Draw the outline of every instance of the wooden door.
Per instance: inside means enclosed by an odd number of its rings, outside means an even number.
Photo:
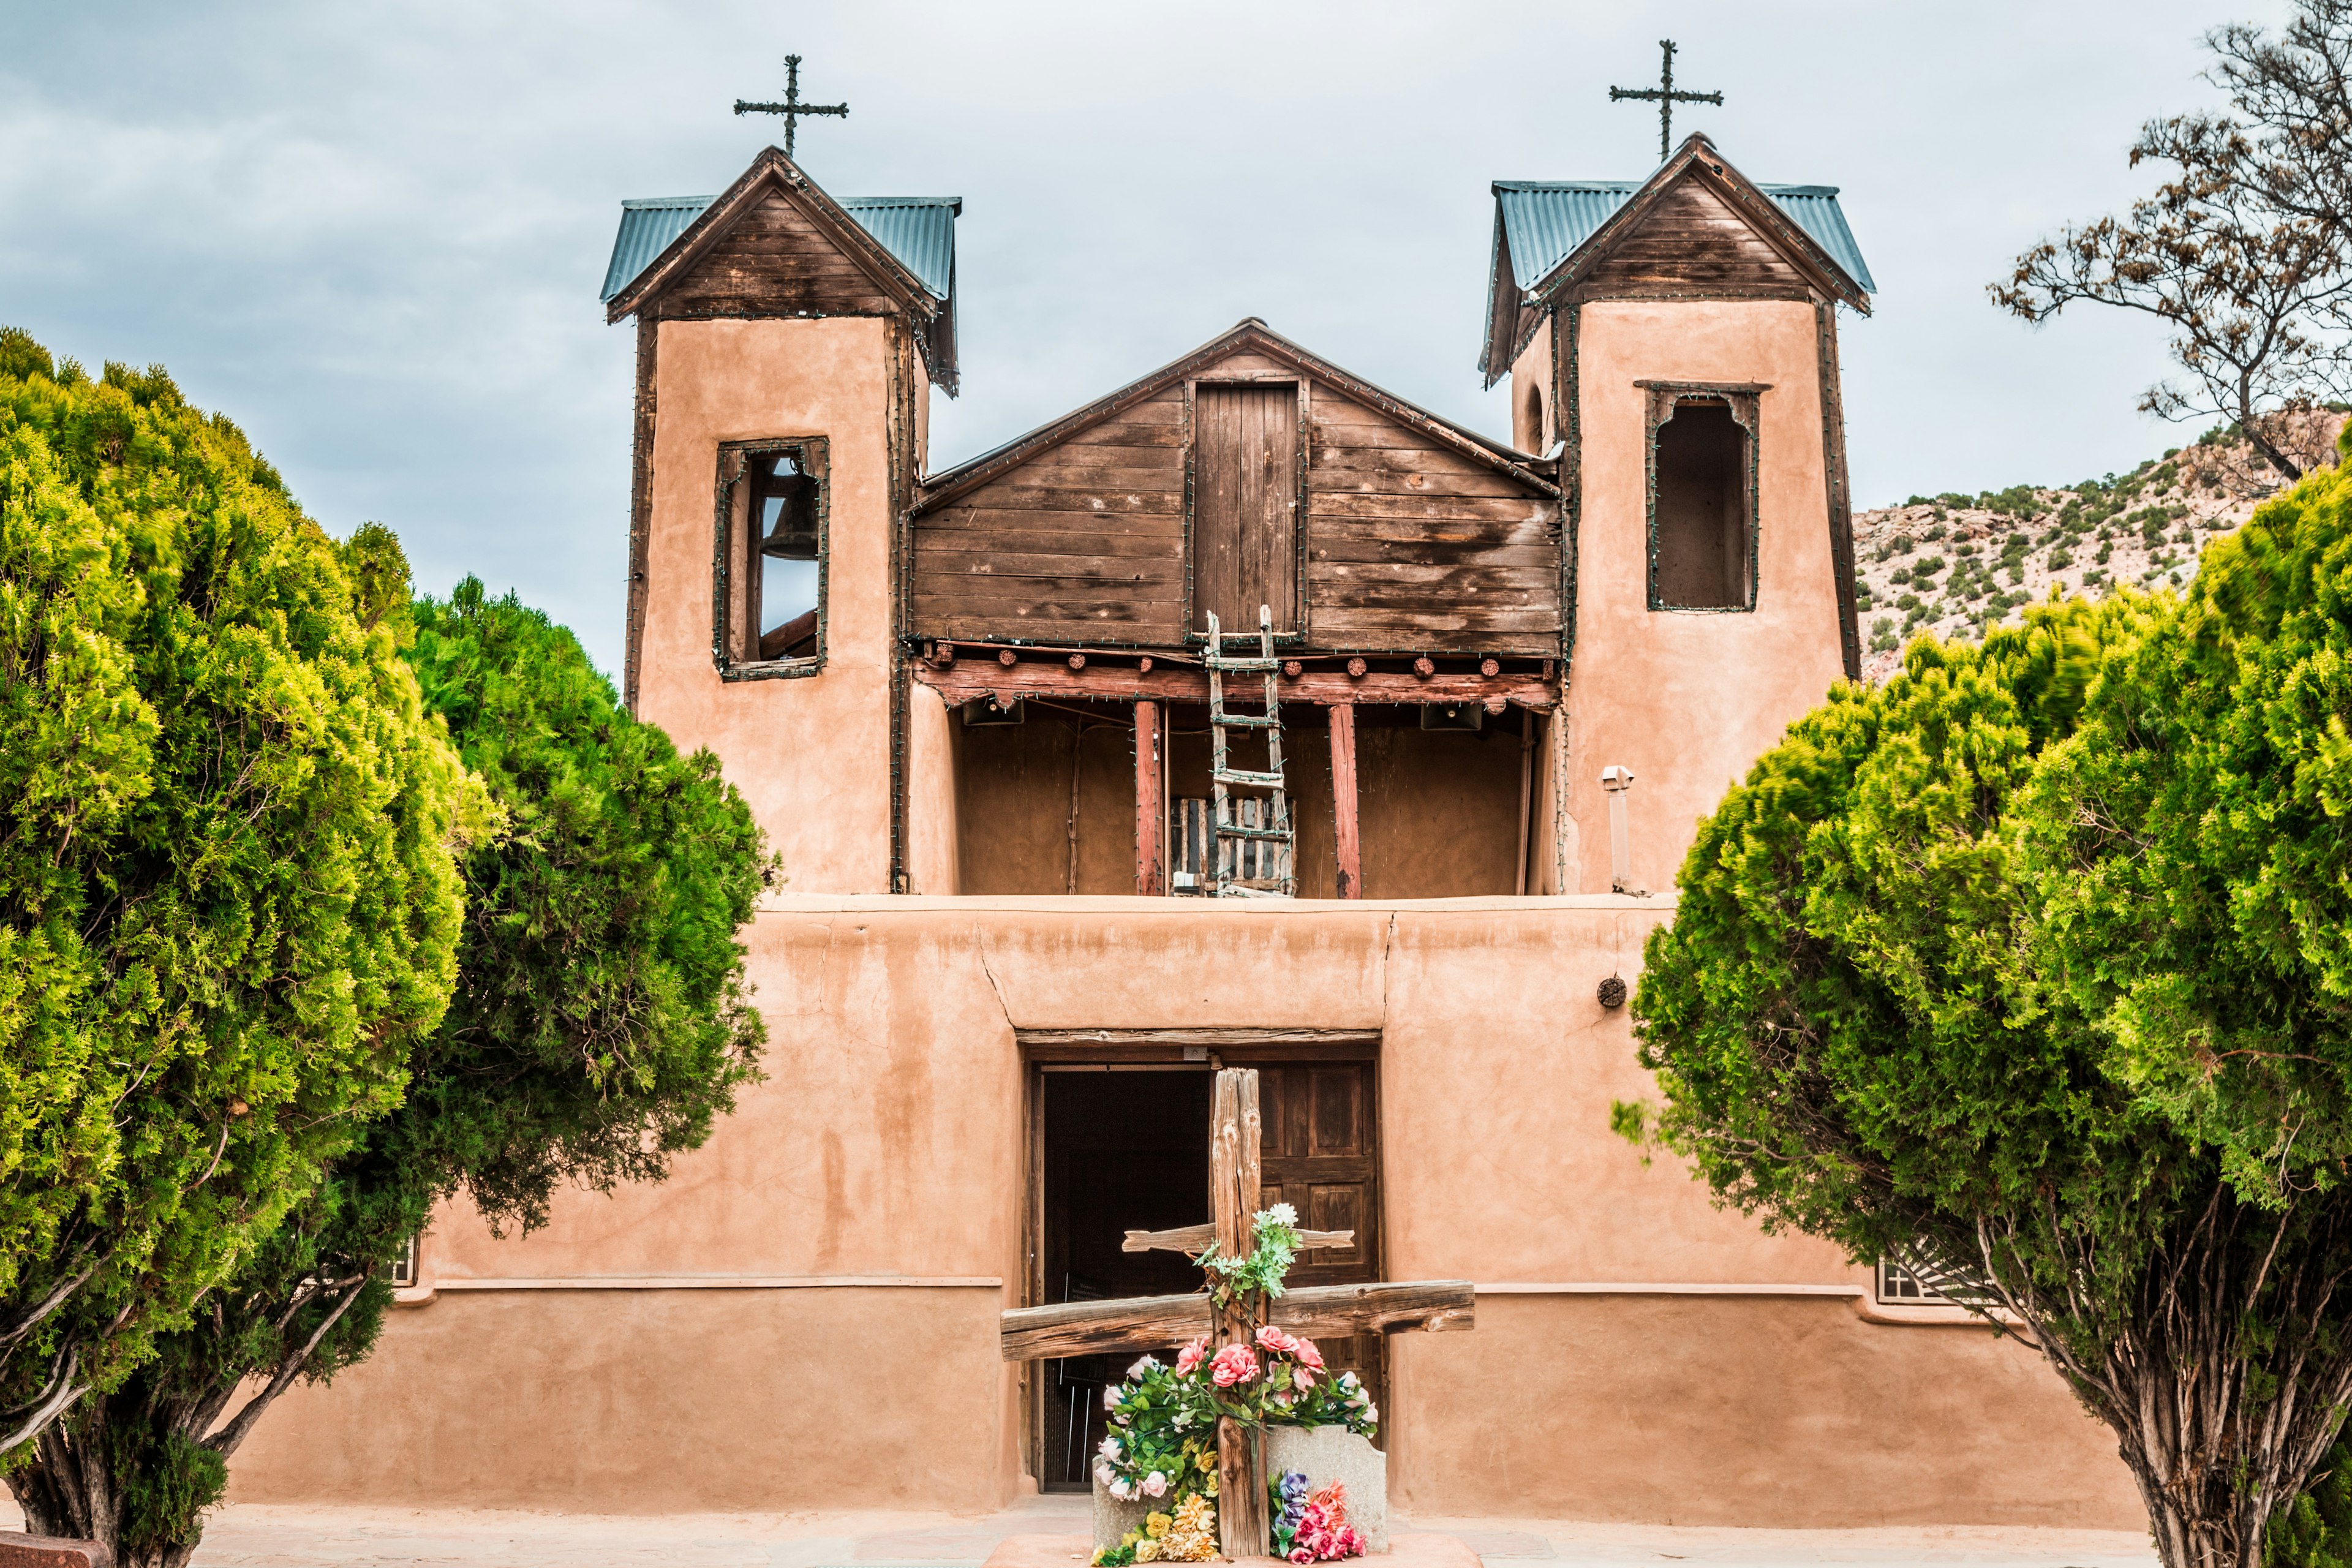
[[[1310,1286],[1369,1282],[1381,1279],[1377,1106],[1372,1062],[1336,1062],[1260,1068],[1262,1208],[1278,1201],[1292,1204],[1305,1229],[1353,1229],[1358,1239],[1350,1249],[1317,1249],[1301,1254],[1286,1277],[1291,1285]],[[1332,1370],[1356,1370],[1386,1415],[1384,1339],[1371,1335],[1317,1342]]]
[[[1298,387],[1291,383],[1201,383],[1194,388],[1192,495],[1192,630],[1206,632],[1208,613],[1215,612],[1225,633],[1255,633],[1261,604],[1269,607],[1277,635],[1297,630]]]

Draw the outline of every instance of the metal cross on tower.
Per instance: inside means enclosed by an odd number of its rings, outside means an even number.
[[[845,103],[823,106],[801,103],[798,96],[797,73],[803,58],[794,53],[784,58],[788,74],[787,92],[782,102],[754,102],[739,100],[733,105],[733,112],[739,116],[746,112],[764,112],[783,115],[785,123],[784,151],[788,158],[793,156],[797,117],[809,115],[846,117],[848,107]]]
[[[1671,40],[1661,40],[1664,58],[1661,87],[1657,89],[1629,89],[1612,86],[1610,89],[1611,100],[1654,100],[1659,102],[1661,120],[1661,163],[1671,155],[1671,118],[1673,105],[1677,102],[1703,102],[1719,106],[1725,101],[1721,91],[1703,93],[1675,90],[1673,63],[1678,47]]]

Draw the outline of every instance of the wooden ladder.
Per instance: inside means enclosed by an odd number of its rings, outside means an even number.
[[[1225,654],[1217,616],[1209,612],[1205,663],[1209,685],[1213,804],[1212,851],[1215,897],[1294,896],[1295,890],[1295,833],[1287,803],[1276,680],[1282,667],[1275,653],[1269,605],[1261,605],[1258,657],[1230,658]],[[1230,714],[1224,708],[1223,675],[1258,673],[1264,680],[1264,716]],[[1245,770],[1230,765],[1227,731],[1237,729],[1265,731],[1269,761],[1265,770]],[[1271,819],[1245,823],[1237,818],[1228,786],[1267,791]],[[1234,873],[1246,854],[1260,875],[1243,877]]]

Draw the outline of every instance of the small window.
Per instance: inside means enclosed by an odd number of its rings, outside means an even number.
[[[714,658],[723,676],[733,679],[814,673],[823,661],[827,502],[825,442],[814,437],[798,440],[725,444],[721,448],[718,506]]]
[[[1517,448],[1523,452],[1541,455],[1545,450],[1544,434],[1543,397],[1540,386],[1531,376],[1526,385],[1515,432]]]
[[[1650,449],[1650,605],[1651,609],[1752,610],[1755,593],[1755,401],[1752,394],[1693,390],[1653,395]]]
[[[1947,1304],[1947,1299],[1932,1289],[1910,1269],[1891,1259],[1882,1258],[1878,1262],[1877,1298],[1882,1304]]]
[[[410,1237],[392,1264],[390,1282],[395,1289],[412,1289],[416,1285],[419,1276],[419,1256],[420,1237]]]

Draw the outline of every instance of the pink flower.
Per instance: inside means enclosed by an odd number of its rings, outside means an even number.
[[[1312,1390],[1315,1381],[1315,1374],[1303,1365],[1294,1368],[1293,1377],[1295,1386],[1298,1392],[1303,1393]]]
[[[1275,1325],[1266,1325],[1256,1329],[1255,1339],[1258,1346],[1273,1354],[1293,1354],[1299,1342]]]
[[[1255,1355],[1247,1345],[1227,1345],[1218,1352],[1212,1363],[1213,1380],[1218,1387],[1224,1388],[1253,1380],[1258,1375],[1259,1368]]]
[[[1188,1376],[1199,1367],[1207,1355],[1208,1339],[1202,1336],[1187,1344],[1179,1354],[1173,1369],[1178,1376]]]
[[[1315,1561],[1314,1552],[1308,1548],[1302,1545],[1293,1546],[1288,1555],[1288,1560],[1295,1564],[1308,1564]]]
[[[1325,1370],[1325,1362],[1314,1342],[1302,1338],[1292,1339],[1286,1352],[1294,1357],[1301,1365],[1313,1371],[1319,1372]]]

